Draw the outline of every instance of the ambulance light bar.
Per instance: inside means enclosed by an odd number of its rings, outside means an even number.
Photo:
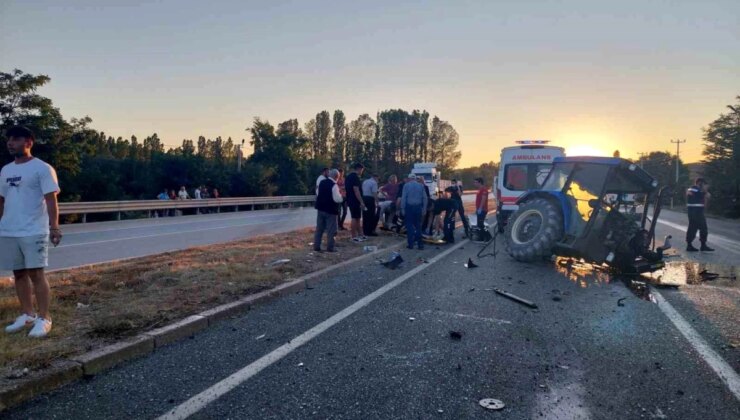
[[[518,144],[531,145],[540,144],[540,145],[549,143],[551,141],[547,140],[519,140],[515,142]]]

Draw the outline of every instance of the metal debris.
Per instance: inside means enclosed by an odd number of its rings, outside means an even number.
[[[452,329],[449,333],[450,338],[455,341],[460,341],[462,338],[462,332],[456,331],[452,331]]]
[[[268,266],[274,266],[283,264],[287,263],[291,261],[290,259],[278,259],[266,264]]]
[[[500,289],[494,287],[494,291],[498,294],[503,296],[534,309],[537,309],[538,307],[536,304],[530,301]]]
[[[474,268],[478,267],[472,260],[472,258],[469,258],[467,263],[463,265],[466,266],[464,267],[471,269],[469,268]]]
[[[381,264],[385,267],[391,269],[396,269],[404,261],[400,254],[397,252],[393,252],[390,256],[389,260],[387,261],[381,261]]]
[[[625,306],[623,302],[624,300],[625,302],[626,298],[622,298],[618,299],[618,303],[617,301],[618,306],[623,307]]]
[[[492,410],[499,410],[503,409],[506,405],[500,400],[491,398],[487,398],[479,401],[479,405],[487,409]]]
[[[266,335],[267,334],[263,334],[261,335],[260,335],[256,337],[255,336],[255,340],[259,340],[265,337]]]
[[[374,245],[367,245],[363,247],[363,250],[366,252],[373,252],[378,250],[378,247]]]

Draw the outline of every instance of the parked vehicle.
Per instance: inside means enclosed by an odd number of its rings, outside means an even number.
[[[518,209],[517,200],[525,193],[530,190],[539,188],[549,173],[554,158],[566,156],[563,147],[547,146],[548,140],[522,140],[515,142],[519,145],[502,149],[498,175],[494,178],[493,182],[497,208],[496,216],[499,232],[503,233],[510,215]]]
[[[446,188],[451,185],[451,181],[447,180],[443,180],[441,172],[437,170],[436,163],[425,162],[423,163],[415,163],[412,170],[412,173],[418,176],[423,176],[425,183],[429,189],[430,194],[437,196]]]

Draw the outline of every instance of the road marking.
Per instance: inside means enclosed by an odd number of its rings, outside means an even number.
[[[740,377],[724,359],[712,349],[709,345],[697,332],[662,296],[657,290],[651,289],[652,292],[656,299],[658,306],[661,310],[671,321],[710,367],[721,379],[736,398],[740,401]]]
[[[740,254],[740,243],[719,235],[711,234],[711,243],[715,245],[723,248],[731,252]],[[679,224],[659,219],[658,218],[658,223],[664,224],[675,229],[685,232],[687,231],[687,227]]]
[[[257,360],[191,398],[159,418],[161,420],[184,419],[196,413],[212,402],[216,400],[239,385],[286,356],[295,350],[374,301],[415,275],[431,266],[438,261],[467,243],[466,239],[455,245],[429,260],[429,264],[422,264],[397,278],[322,322]]]
[[[61,245],[51,249],[56,249],[74,247],[88,245],[93,245],[111,242],[115,242],[138,239],[167,236],[200,232],[214,230],[235,228],[249,226],[271,223],[271,220],[258,222],[248,223],[232,225],[188,230],[147,235],[134,236],[95,241],[72,244]],[[309,224],[302,227],[310,226],[310,222]],[[300,229],[301,227],[296,228]]]

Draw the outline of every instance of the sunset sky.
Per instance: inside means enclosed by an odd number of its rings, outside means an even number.
[[[360,1],[20,1],[0,0],[0,72],[17,68],[32,74],[48,74],[53,81],[39,93],[51,98],[67,118],[90,115],[94,128],[115,136],[158,134],[168,146],[180,145],[182,138],[217,137],[247,138],[246,128],[257,115],[275,124],[293,117],[304,123],[321,110],[343,109],[349,119],[390,108],[425,109],[452,124],[461,135],[462,167],[498,160],[501,148],[523,138],[548,139],[573,151],[609,154],[619,148],[625,158],[653,150],[676,150],[670,139],[687,139],[682,150],[688,162],[700,159],[702,130],[740,96],[740,1],[441,1],[413,2],[376,0]]]

